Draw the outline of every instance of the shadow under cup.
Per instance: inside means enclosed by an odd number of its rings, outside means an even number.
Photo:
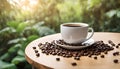
[[[95,31],[91,28],[89,28],[89,25],[84,23],[64,23],[63,25],[62,23],[60,27],[62,38],[66,43],[73,44],[79,44],[88,40],[93,36],[94,32]],[[89,29],[91,32],[91,33],[89,36],[88,33]]]

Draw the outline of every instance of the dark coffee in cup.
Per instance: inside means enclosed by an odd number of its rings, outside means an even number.
[[[82,27],[82,25],[76,24],[66,24],[62,26],[71,27]]]

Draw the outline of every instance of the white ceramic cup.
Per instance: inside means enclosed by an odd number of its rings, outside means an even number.
[[[71,44],[75,44],[84,42],[88,40],[93,36],[94,32],[93,28],[90,28],[88,24],[84,23],[65,23],[60,25],[60,29],[62,37],[63,40],[67,43]],[[88,31],[91,31],[91,34],[88,35]]]

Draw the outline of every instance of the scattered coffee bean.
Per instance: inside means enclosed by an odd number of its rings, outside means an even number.
[[[39,57],[41,55],[38,53],[36,53],[36,56]]]
[[[57,61],[60,61],[60,58],[56,58]]]
[[[102,55],[101,54],[101,58],[104,58],[106,56]]]
[[[117,48],[119,48],[118,44],[116,47]]]
[[[114,63],[118,63],[119,62],[118,59],[114,59],[113,61]]]
[[[95,59],[97,59],[96,55],[94,58]]]
[[[33,47],[33,49],[36,49],[36,47]]]
[[[120,46],[120,43],[117,44]]]
[[[38,54],[38,50],[34,50],[36,54],[37,52]]]
[[[78,64],[74,62],[70,64],[72,64],[72,66],[76,66]]]
[[[110,40],[107,42],[113,46],[115,46],[115,43],[114,45],[113,41]]]
[[[119,52],[115,52],[114,51],[113,56],[118,56],[119,54]]]
[[[113,56],[116,56],[115,52],[114,54],[113,52]]]
[[[116,52],[117,55],[119,55],[119,52]]]

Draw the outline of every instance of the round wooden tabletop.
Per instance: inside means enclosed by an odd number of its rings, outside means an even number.
[[[41,53],[41,51],[38,47],[38,44],[41,43],[50,42],[54,40],[61,39],[61,34],[58,33],[58,34],[49,35],[35,40],[28,44],[28,45],[25,50],[25,56],[27,61],[32,65],[38,69],[119,69],[120,67],[120,55],[118,56],[113,56],[113,52],[116,51],[120,51],[120,47],[119,49],[114,49],[113,51],[107,52],[109,53],[105,55],[105,58],[101,58],[99,55],[97,60],[93,59],[95,58],[90,58],[86,56],[84,56],[80,57],[80,60],[74,60],[74,58],[65,58],[61,56],[46,55],[46,54]],[[95,41],[102,40],[106,43],[108,43],[108,40],[112,40],[113,42],[117,44],[120,43],[120,33],[116,33],[102,32],[95,32],[94,36],[92,37]],[[40,57],[36,57],[35,53],[32,47],[34,47],[35,46],[37,50],[38,48],[40,55]],[[119,61],[119,63],[114,63],[113,61],[114,59],[118,59]],[[77,66],[72,66],[71,64],[72,62],[76,62],[77,64]],[[60,61],[56,61],[56,58],[60,58]]]

